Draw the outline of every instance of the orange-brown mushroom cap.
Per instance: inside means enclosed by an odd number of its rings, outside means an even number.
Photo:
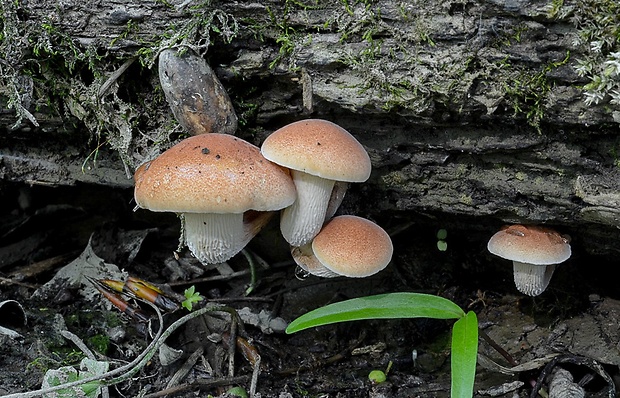
[[[245,219],[243,214],[251,210],[267,212],[281,209],[292,204],[296,198],[296,190],[287,170],[265,159],[256,146],[231,135],[211,133],[199,135],[185,139],[150,162],[139,167],[135,174],[135,199],[139,207],[155,211],[169,211],[183,214],[184,239],[191,252],[204,264],[219,263],[227,260],[240,251],[268,220],[269,213]]]
[[[393,245],[390,237],[381,227],[369,220],[357,216],[343,215],[334,218],[327,222],[312,242],[312,249],[317,259],[328,269],[336,274],[351,277],[364,277],[372,275],[384,269],[391,260],[393,252]]]
[[[347,130],[332,122],[320,119],[308,119],[291,123],[275,131],[267,137],[261,147],[262,155],[273,162],[293,170],[302,171],[309,174],[336,181],[353,182],[364,182],[369,178],[371,171],[371,163],[368,153],[360,143]]]
[[[152,161],[141,166],[135,173],[135,200],[140,207],[155,211],[168,211],[180,213],[242,213],[248,210],[269,211],[281,209],[293,203],[296,194],[294,186],[287,170],[265,159],[261,154],[259,148],[239,138],[226,134],[211,134],[199,135],[185,139],[169,149]]]
[[[503,258],[524,263],[539,265],[557,264],[563,262],[569,258],[571,254],[571,248],[568,240],[557,232],[548,228],[537,226],[512,225],[504,228],[492,236],[487,245],[489,252]]]
[[[571,248],[568,239],[551,229],[537,226],[512,225],[504,228],[492,236],[487,245],[489,252],[506,259],[513,260],[513,273],[515,285],[520,292],[532,296],[536,296],[542,293],[548,285],[555,270],[556,265],[568,259],[571,254]]]

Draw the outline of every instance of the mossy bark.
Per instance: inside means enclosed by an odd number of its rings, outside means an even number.
[[[0,175],[4,180],[63,185],[82,181],[130,188],[132,171],[142,162],[149,159],[186,134],[175,122],[158,84],[156,52],[170,45],[189,45],[205,56],[231,96],[240,121],[237,134],[258,145],[273,130],[295,120],[311,117],[328,119],[343,126],[358,138],[371,154],[374,170],[369,182],[351,188],[343,209],[372,216],[416,213],[487,217],[488,221],[549,223],[575,230],[584,226],[597,231],[590,235],[617,235],[615,227],[620,226],[620,163],[618,159],[620,110],[612,89],[594,93],[592,81],[610,53],[618,50],[617,38],[604,43],[597,59],[580,22],[590,2],[498,0],[480,1],[347,1],[181,2],[67,1],[14,2],[2,0],[4,33],[0,88],[3,104],[12,106],[0,114]],[[597,13],[613,11],[614,3],[600,0]],[[587,72],[578,69],[584,62],[597,63]],[[611,71],[609,87],[613,88],[619,77]],[[607,16],[617,22],[618,14]]]

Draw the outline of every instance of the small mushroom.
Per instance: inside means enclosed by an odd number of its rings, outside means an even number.
[[[511,225],[504,228],[492,236],[487,245],[489,252],[506,259],[513,261],[514,279],[517,289],[524,294],[531,296],[536,296],[542,293],[547,287],[557,265],[568,259],[572,253],[568,238],[549,228],[537,226]]]
[[[364,182],[369,178],[371,171],[371,163],[367,151],[349,132],[334,123],[320,119],[309,119],[292,123],[277,130],[267,137],[261,147],[261,152],[268,160],[290,169],[297,191],[297,199],[294,204],[282,211],[280,226],[283,236],[290,245],[298,247],[309,243],[317,235],[326,219],[334,214],[343,197],[348,182]]]
[[[335,217],[327,222],[311,243],[298,247],[292,247],[291,252],[294,259],[298,265],[306,271],[317,276],[326,277],[346,276],[351,277],[366,277],[374,274],[384,269],[390,263],[393,252],[393,245],[390,237],[381,227],[369,220],[349,214]]]
[[[153,160],[139,167],[135,174],[135,199],[139,207],[154,211],[182,213],[185,242],[192,253],[204,264],[224,262],[239,252],[267,222],[274,212],[292,204],[296,196],[295,187],[287,170],[266,160],[260,153],[259,148],[239,138],[230,135],[213,133],[197,135],[186,139],[169,149]]]

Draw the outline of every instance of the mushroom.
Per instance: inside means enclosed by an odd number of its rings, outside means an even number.
[[[572,253],[568,238],[549,228],[537,226],[511,225],[504,228],[492,236],[487,245],[489,252],[506,259],[513,261],[514,279],[517,289],[527,295],[536,296],[542,293],[547,287],[557,265],[568,259]]]
[[[329,277],[343,276],[352,277],[366,277],[374,274],[384,269],[391,260],[393,249],[391,238],[381,227],[369,220],[357,216],[347,215],[340,215],[327,222],[311,243],[298,247],[292,247],[291,252],[296,263],[306,271],[316,276]]]
[[[180,142],[163,153],[155,159],[139,167],[135,173],[135,199],[139,207],[155,211],[181,213],[185,243],[193,254],[204,264],[224,262],[239,252],[252,238],[276,211],[291,205],[296,197],[295,187],[287,170],[264,159],[258,147],[232,135],[212,133],[193,136]]]
[[[312,241],[328,217],[334,214],[343,197],[348,182],[364,182],[369,178],[371,170],[370,158],[363,146],[346,130],[334,123],[319,119],[308,119],[289,124],[273,132],[264,142],[261,147],[261,152],[268,160],[290,169],[297,191],[297,199],[294,204],[282,211],[280,225],[283,236],[290,245],[300,247]],[[328,205],[333,192],[334,197]],[[339,189],[334,190],[335,183]]]

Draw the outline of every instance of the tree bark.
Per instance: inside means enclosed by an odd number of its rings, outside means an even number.
[[[605,16],[618,26],[618,6],[610,0],[568,2],[554,9],[554,2],[514,0],[458,1],[340,1],[187,2],[63,1],[16,2],[0,0],[4,14],[0,87],[3,107],[0,119],[0,176],[3,180],[58,185],[86,182],[130,188],[133,170],[183,136],[158,87],[156,52],[170,45],[188,45],[205,56],[228,91],[241,121],[237,135],[259,145],[271,131],[289,122],[309,117],[333,120],[354,134],[370,153],[374,170],[370,180],[351,189],[348,208],[371,216],[409,212],[480,217],[508,222],[530,222],[564,226],[572,232],[585,231],[591,241],[605,235],[605,251],[610,251],[620,225],[619,138],[618,72],[609,71],[607,85],[597,91],[586,86],[603,71],[619,45],[604,21]],[[602,48],[596,53],[582,19],[600,14]],[[592,71],[577,73],[586,60]]]

